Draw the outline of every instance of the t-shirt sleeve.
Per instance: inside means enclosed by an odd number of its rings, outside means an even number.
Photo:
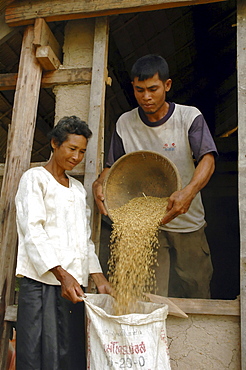
[[[111,142],[109,151],[106,164],[106,167],[111,167],[115,161],[125,154],[125,152],[122,140],[120,136],[118,134],[115,127],[111,140]]]
[[[216,146],[214,141],[207,124],[202,114],[196,117],[193,122],[189,130],[189,140],[192,151],[197,163],[205,154],[212,153],[216,156],[218,156],[218,154]]]

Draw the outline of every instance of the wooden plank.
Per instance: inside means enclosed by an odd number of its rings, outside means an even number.
[[[174,298],[168,297],[168,298],[152,294],[146,294],[152,302],[156,303],[160,303],[169,304],[169,301],[176,306],[174,307],[170,305],[170,309],[174,311],[172,314],[176,313],[176,307],[178,307],[181,313],[192,314],[211,315],[240,316],[240,299],[232,300],[222,300],[206,299]]]
[[[241,314],[241,365],[242,369],[246,369],[246,288],[246,219],[246,144],[245,138],[246,136],[246,128],[245,124],[246,120],[246,51],[245,47],[246,33],[246,4],[245,0],[237,0],[237,62],[238,84],[238,148],[239,152],[238,157],[238,172],[239,194],[239,213],[240,235],[240,279],[241,281],[240,286]]]
[[[70,84],[68,85],[77,84],[90,84],[91,82],[91,75],[92,71],[91,68],[77,68],[65,69],[60,68],[59,70],[50,72],[43,73],[43,77],[41,82],[41,86],[45,88],[53,87],[53,86],[61,84],[63,85]]]
[[[232,300],[226,300],[204,299],[196,299],[174,298],[168,298],[187,314],[194,314],[211,315],[240,316],[240,299]]]
[[[89,141],[86,155],[84,185],[87,192],[87,200],[92,212],[91,222],[92,228],[92,238],[95,244],[97,253],[99,253],[101,218],[95,205],[94,198],[92,192],[92,183],[98,176],[102,169],[103,163],[104,133],[104,116],[105,92],[107,77],[107,66],[108,44],[108,35],[109,31],[108,26],[108,19],[103,17],[102,17],[96,19],[95,28],[93,58],[92,75],[89,112],[88,119],[88,124],[93,133],[92,137]]]
[[[38,17],[35,21],[34,36],[34,40],[33,42],[36,47],[48,46],[52,49],[54,54],[56,55],[57,59],[61,60],[62,56],[62,49],[52,32],[47,24],[44,19]]]
[[[57,70],[61,64],[59,60],[56,56],[56,54],[55,54],[50,46],[38,46],[36,50],[36,57],[39,62],[41,65],[43,70],[48,71],[50,71]]]
[[[91,84],[91,68],[73,68],[69,69],[61,68],[59,70],[47,72],[44,72],[41,82],[41,88],[51,88],[56,85],[77,84]],[[9,73],[7,74],[0,74],[0,91],[9,90],[14,90],[16,86],[16,83],[18,75],[17,73]]]
[[[33,26],[29,26],[24,33],[20,58],[19,69],[13,108],[12,120],[9,131],[7,147],[5,168],[1,192],[0,215],[1,234],[0,237],[1,246],[0,251],[0,294],[1,296],[6,281],[5,305],[8,306],[14,303],[14,292],[15,270],[17,247],[17,237],[15,217],[15,207],[14,200],[20,178],[23,172],[29,168],[33,141],[40,87],[42,71],[40,64],[36,60],[33,42],[34,33]],[[5,321],[3,328],[0,344],[0,368],[5,370],[6,362],[6,357],[9,340],[10,327]]]
[[[52,0],[39,0],[33,1],[26,0],[22,1],[15,1],[6,8],[5,16],[6,22],[12,26],[23,25],[34,23],[35,18],[44,18],[46,22],[67,20],[110,15],[116,14],[138,12],[156,10],[177,7],[211,3],[222,1],[227,1],[225,0],[120,0],[107,0],[109,1],[95,0],[91,1],[85,0],[67,0],[66,2],[59,0],[55,2]]]
[[[174,316],[185,318],[188,318],[188,315],[183,311],[174,303],[168,298],[165,297],[152,294],[146,294],[146,295],[150,300],[151,302],[155,303],[168,305],[168,314]]]
[[[145,294],[150,300],[151,302],[161,304],[168,304],[168,311],[169,315],[178,317],[187,318],[188,316],[187,314],[212,315],[225,316],[240,316],[240,299],[232,300],[216,300],[194,299],[168,298],[152,294]],[[10,321],[15,322],[17,315],[17,305],[12,305],[7,307],[5,314],[5,321]]]

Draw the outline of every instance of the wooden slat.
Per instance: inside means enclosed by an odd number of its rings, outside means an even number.
[[[240,299],[232,300],[222,300],[206,299],[174,298],[168,297],[168,298],[156,295],[150,294],[146,294],[152,302],[157,303],[169,304],[169,301],[181,310],[181,314],[183,312],[187,314],[215,315],[236,316],[240,316]],[[172,314],[177,313],[177,310],[170,305],[170,309],[172,309]]]
[[[246,51],[245,47],[246,33],[246,4],[245,0],[237,0],[237,56],[238,54],[237,62],[238,84],[238,146],[239,150],[238,163],[239,203],[240,240],[241,249],[240,273],[241,286],[240,290],[241,310],[241,368],[246,370],[246,288],[246,219],[246,144],[245,138],[246,136],[246,124],[245,126],[246,118]]]
[[[33,26],[29,26],[25,31],[22,46],[19,66],[19,70],[15,96],[14,100],[12,120],[10,127],[7,146],[5,169],[3,179],[1,193],[0,216],[1,233],[0,238],[1,243],[0,254],[0,294],[1,296],[5,282],[7,282],[5,300],[6,306],[13,304],[14,298],[14,290],[17,237],[15,215],[15,205],[14,200],[20,178],[23,172],[29,167],[33,142],[39,95],[42,71],[40,64],[36,60],[33,42],[34,33]],[[10,328],[5,321],[3,329],[0,346],[0,368],[5,370],[6,362],[6,355],[8,347]]]
[[[41,82],[41,87],[46,88],[50,88],[56,85],[77,84],[90,84],[91,80],[91,68],[77,68],[65,69],[61,69],[54,71],[44,72]],[[16,86],[16,82],[18,77],[18,73],[9,73],[7,74],[0,74],[0,91],[9,90],[14,90]]]
[[[89,141],[86,153],[86,158],[84,184],[87,194],[87,200],[92,212],[91,222],[92,228],[92,238],[95,244],[97,253],[99,252],[101,218],[95,205],[92,190],[92,183],[98,176],[102,169],[103,158],[104,128],[104,116],[105,94],[107,75],[108,34],[108,21],[107,17],[96,18],[95,28],[93,58],[92,75],[89,112],[88,120],[88,124],[93,133],[92,137]]]
[[[56,1],[50,0],[39,0],[33,1],[26,0],[22,1],[15,1],[6,8],[6,23],[7,23],[13,26],[31,24],[35,18],[44,18],[47,22],[56,21],[76,19],[108,15],[126,13],[146,11],[185,6],[201,4],[212,3],[226,0],[120,0],[106,0],[108,1],[96,0],[91,1],[85,0],[68,0],[65,2],[61,0]]]
[[[235,300],[227,300],[201,299],[169,298],[172,302],[176,304],[181,310],[188,314],[216,315],[240,316],[240,303],[239,299]]]

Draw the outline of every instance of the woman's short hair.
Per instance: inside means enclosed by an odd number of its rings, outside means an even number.
[[[157,72],[160,80],[165,81],[169,78],[169,69],[168,65],[166,61],[162,56],[153,54],[148,54],[138,59],[134,64],[131,71],[131,80],[133,81],[136,76],[140,80],[138,81],[143,81],[149,78],[152,78]]]
[[[58,122],[49,133],[48,137],[51,142],[52,138],[59,148],[59,146],[61,146],[63,142],[67,140],[69,135],[72,134],[80,135],[84,136],[87,140],[92,136],[92,132],[89,128],[85,121],[81,120],[79,117],[75,116],[66,116],[62,118],[58,121]]]

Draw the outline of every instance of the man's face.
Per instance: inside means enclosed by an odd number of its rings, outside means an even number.
[[[136,99],[140,107],[142,108],[146,115],[151,115],[163,110],[164,106],[166,97],[166,92],[170,90],[172,81],[169,79],[164,82],[159,79],[158,72],[152,77],[143,81],[139,81],[138,77],[135,77],[132,83]]]

